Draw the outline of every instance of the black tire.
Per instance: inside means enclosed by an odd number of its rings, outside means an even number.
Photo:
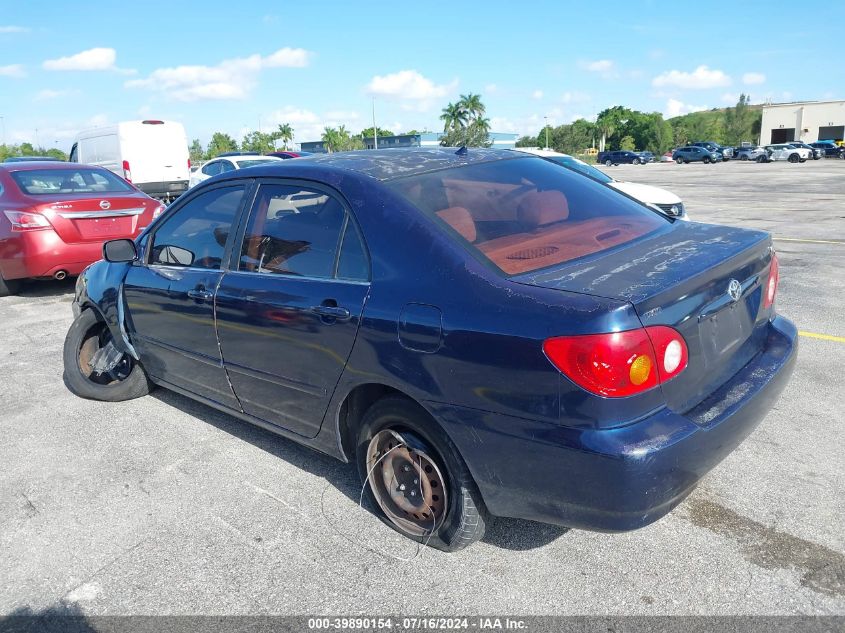
[[[748,156],[746,154],[742,154],[739,159],[742,161],[746,161],[748,160]]]
[[[0,297],[14,295],[18,293],[20,288],[20,280],[5,280],[0,273]]]
[[[681,157],[677,157],[675,160],[675,162],[679,165],[684,164],[685,160]]]
[[[612,161],[608,159],[607,161],[606,159],[604,163],[606,167],[610,167],[613,165]]]
[[[788,158],[788,162],[793,163],[798,163],[800,159],[798,155],[796,154],[791,154]]]
[[[709,156],[705,156],[701,159],[704,164],[708,164],[712,162],[712,160]]]
[[[634,158],[632,162],[633,165],[639,165],[641,162],[639,158]]]
[[[763,155],[761,155],[756,158],[756,162],[761,164],[764,163],[768,162],[768,158],[765,156]]]
[[[488,515],[476,485],[467,467],[454,444],[424,409],[409,399],[399,396],[389,396],[375,403],[364,415],[357,439],[356,460],[358,470],[367,497],[383,522],[401,534],[419,543],[426,544],[446,552],[456,552],[483,538],[488,520]],[[392,519],[385,508],[392,504],[393,510],[410,514],[392,503],[390,499],[381,502],[372,488],[378,485],[379,465],[390,450],[409,448],[416,454],[426,455],[438,469],[433,476],[444,479],[443,488],[446,492],[445,506],[437,520],[435,512],[431,513],[433,532],[429,528],[421,533],[404,527]],[[376,442],[388,431],[394,431],[404,440],[386,452],[373,452],[370,461],[377,457],[372,465],[368,467],[368,457],[374,437]],[[410,525],[414,519],[407,518]],[[431,472],[426,465],[425,472]],[[420,497],[423,492],[420,484]],[[386,491],[381,490],[382,498]]]
[[[64,372],[64,381],[69,390],[76,395],[84,398],[110,402],[124,401],[140,397],[149,393],[151,386],[142,367],[128,355],[123,356],[112,371],[100,375],[86,367],[84,356],[88,356],[88,361],[95,351],[106,345],[111,338],[111,334],[106,324],[100,320],[92,309],[86,309],[74,321],[69,330],[65,340],[63,352]]]

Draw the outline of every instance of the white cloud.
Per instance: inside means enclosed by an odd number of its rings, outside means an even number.
[[[156,69],[146,78],[127,81],[124,85],[129,88],[141,88],[164,93],[168,98],[186,102],[201,100],[233,100],[246,98],[255,86],[261,71],[268,68],[293,67],[301,68],[308,65],[311,53],[303,49],[283,48],[265,57],[255,54],[246,57],[224,60],[215,66],[199,65],[187,65]]]
[[[757,85],[765,83],[766,79],[765,74],[756,72],[749,72],[742,75],[742,80],[745,85]]]
[[[27,33],[31,31],[28,27],[24,27],[11,25],[5,26],[0,26],[0,34],[6,34]]]
[[[383,76],[374,76],[364,89],[368,94],[402,102],[403,109],[411,109],[421,111],[429,110],[435,99],[441,99],[454,91],[458,85],[457,78],[448,84],[437,84],[414,70],[404,70]]]
[[[22,78],[26,76],[26,73],[23,66],[19,64],[13,64],[11,65],[0,66],[0,77],[18,78]]]
[[[38,92],[34,97],[34,101],[48,101],[71,95],[79,91],[71,90],[59,90],[45,89]]]
[[[669,99],[666,104],[664,111],[664,115],[668,118],[678,116],[692,112],[700,111],[708,109],[706,105],[695,105],[687,104],[675,99]]]
[[[261,116],[262,127],[273,128],[281,124],[288,123],[293,129],[296,142],[320,140],[325,127],[338,127],[343,124],[351,133],[357,133],[364,127],[369,127],[371,123],[361,121],[361,115],[356,111],[338,110],[329,111],[319,114],[310,110],[293,106],[287,106]],[[378,127],[384,127],[380,123]]]
[[[586,61],[579,62],[580,67],[591,72],[596,72],[605,73],[612,70],[614,67],[614,63],[612,60],[602,59],[604,60]]]
[[[576,91],[566,91],[561,95],[560,100],[561,102],[566,104],[573,103],[583,103],[590,100],[590,96],[584,92]]]
[[[542,99],[544,95],[543,91],[538,89],[538,90],[533,91],[532,95],[532,99],[538,100]]]
[[[711,69],[704,65],[700,65],[692,73],[675,70],[668,71],[657,76],[652,81],[652,85],[659,88],[669,86],[686,89],[704,89],[727,86],[731,84],[731,78],[722,71],[717,69]]]
[[[43,61],[42,67],[47,70],[56,71],[110,71],[135,72],[120,69],[116,65],[116,51],[112,48],[99,47],[86,50],[76,54],[55,59]]]
[[[485,85],[484,90],[485,93],[493,94],[497,92],[499,88],[496,83],[493,83]]]
[[[733,105],[737,103],[739,99],[739,95],[735,93],[725,93],[721,95],[721,101],[726,104]]]

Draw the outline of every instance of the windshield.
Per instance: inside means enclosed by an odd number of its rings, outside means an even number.
[[[58,169],[23,170],[10,173],[12,177],[23,192],[30,195],[44,195],[82,193],[104,193],[131,192],[135,190],[125,181],[109,171],[86,168],[64,168]]]
[[[530,272],[603,251],[627,243],[664,227],[669,220],[608,187],[539,158],[526,157],[464,166],[397,179],[388,185],[437,222],[481,259],[508,275]]]
[[[279,162],[274,159],[254,159],[252,160],[241,160],[237,161],[238,167],[243,168],[264,164],[272,162]]]
[[[548,158],[555,162],[605,184],[613,182],[613,178],[608,176],[598,169],[570,156],[552,156]]]

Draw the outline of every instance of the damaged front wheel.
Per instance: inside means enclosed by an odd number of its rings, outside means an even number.
[[[63,353],[65,383],[71,392],[83,398],[112,402],[133,399],[147,394],[150,389],[149,381],[143,369],[132,357],[117,346],[107,325],[98,319],[93,310],[88,309],[82,312],[75,320],[71,326],[66,337]]]

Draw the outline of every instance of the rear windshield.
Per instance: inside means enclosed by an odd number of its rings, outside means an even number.
[[[253,160],[241,160],[237,161],[238,167],[243,168],[264,164],[272,162],[279,162],[274,159],[255,159]]]
[[[59,169],[27,170],[11,172],[12,177],[23,192],[30,195],[43,195],[81,193],[108,193],[133,191],[132,187],[119,177],[108,171],[82,168],[63,168]]]
[[[606,184],[614,181],[613,179],[602,172],[598,169],[588,164],[569,156],[551,156],[549,159],[573,170]]]
[[[527,157],[459,167],[400,179],[388,184],[421,210],[434,218],[479,255],[507,275],[530,272],[603,251],[631,241],[664,227],[670,220],[597,182],[540,158]]]

